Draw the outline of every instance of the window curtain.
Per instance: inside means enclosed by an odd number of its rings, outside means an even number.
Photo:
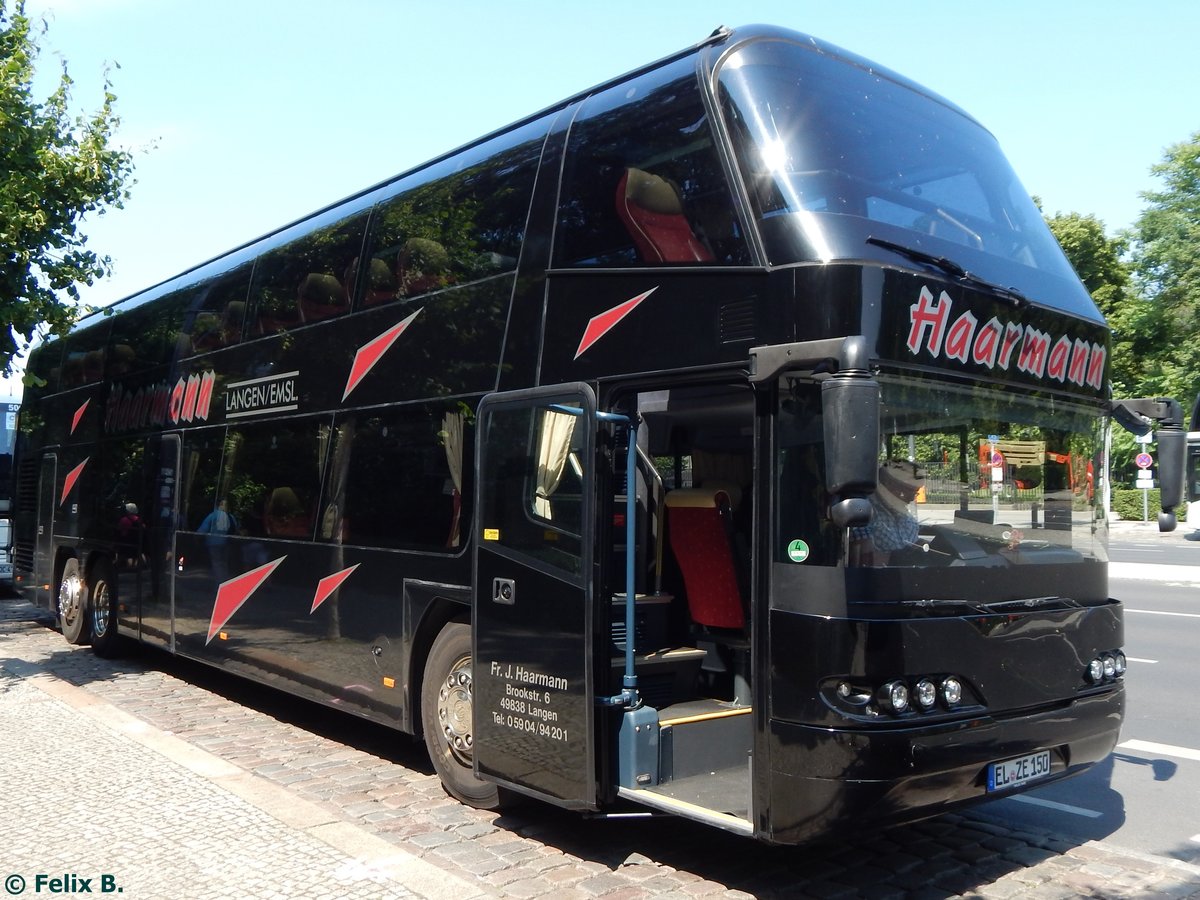
[[[446,412],[442,422],[442,438],[452,485],[452,500],[453,504],[452,521],[446,543],[447,548],[459,547],[461,540],[461,519],[463,478],[464,418],[462,412]]]
[[[535,514],[547,520],[553,520],[550,498],[558,487],[569,455],[570,447],[577,416],[552,410],[545,410],[542,415],[541,429],[539,439],[536,496],[534,506]]]

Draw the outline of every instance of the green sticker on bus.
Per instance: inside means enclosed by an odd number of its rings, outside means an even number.
[[[810,553],[810,549],[806,541],[800,539],[791,541],[787,548],[787,553],[788,557],[792,562],[801,563],[806,561]]]

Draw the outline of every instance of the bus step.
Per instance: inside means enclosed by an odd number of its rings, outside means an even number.
[[[660,712],[658,783],[664,784],[674,780],[707,775],[727,769],[745,770],[753,745],[753,720],[751,707],[735,707],[719,701],[692,701],[666,708]]]

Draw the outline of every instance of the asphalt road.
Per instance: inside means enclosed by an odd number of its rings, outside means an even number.
[[[1200,542],[1186,541],[1187,530],[1168,536],[1151,532],[1113,535],[1109,555],[1114,562],[1109,591],[1126,606],[1127,712],[1120,745],[1110,758],[1083,776],[988,805],[985,812],[1010,824],[1027,823],[1079,840],[1104,840],[1119,847],[1200,864],[1200,717],[1196,708],[1197,649],[1200,645]]]

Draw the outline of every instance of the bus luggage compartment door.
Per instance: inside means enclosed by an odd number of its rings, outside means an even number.
[[[473,620],[473,703],[474,764],[476,775],[564,807],[593,808],[596,802],[592,666],[595,424],[595,396],[589,387],[579,384],[491,395],[480,404],[477,430]]]

